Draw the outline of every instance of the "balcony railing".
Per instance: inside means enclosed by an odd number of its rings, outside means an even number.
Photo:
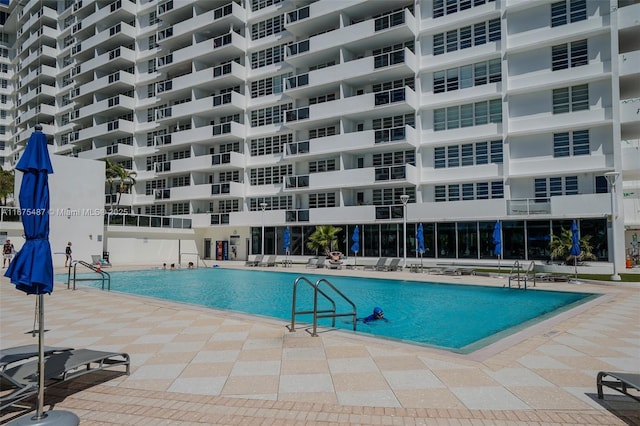
[[[213,128],[213,134],[214,136],[222,134],[226,134],[231,132],[231,123],[225,123],[223,124],[214,125]]]
[[[287,155],[297,155],[309,153],[310,146],[310,142],[307,140],[308,141],[303,141],[288,143],[287,146],[287,152],[286,150]]]
[[[159,146],[171,144],[172,140],[172,136],[173,135],[170,134],[166,135],[159,135],[154,137],[154,145]]]
[[[227,93],[219,95],[213,97],[213,106],[219,106],[219,105],[231,103],[232,98],[232,94],[230,93]]]
[[[382,92],[375,93],[375,100],[374,102],[375,106],[383,105],[393,103],[405,101],[405,88],[397,88],[399,89],[394,89]]]
[[[400,10],[402,11],[395,12],[388,15],[383,16],[379,18],[375,19],[374,24],[375,31],[379,31],[403,24],[405,23],[405,10]]]
[[[226,5],[218,8],[214,10],[213,15],[214,13],[214,20],[216,20],[228,15],[232,14],[233,9],[231,3],[230,3]]]
[[[285,176],[284,179],[286,189],[297,188],[305,188],[309,187],[309,175],[303,175],[299,176]]]
[[[229,194],[230,192],[231,187],[229,183],[220,183],[216,184],[212,184],[211,187],[211,193],[212,195],[225,194]]]
[[[406,179],[406,168],[403,164],[402,166],[395,166],[375,167],[375,181],[379,181],[398,180]]]
[[[375,130],[375,137],[374,141],[376,144],[381,143],[392,142],[397,141],[401,141],[406,139],[406,130],[404,126],[402,127],[398,127],[385,129]]]
[[[549,198],[528,198],[524,199],[515,199],[507,200],[507,213],[510,215],[524,215],[547,214],[551,214],[551,203]]]
[[[171,163],[170,161],[166,161],[166,162],[155,163],[155,172],[158,173],[163,172],[167,172],[171,171]]]
[[[375,211],[375,216],[376,220],[402,219],[404,212],[404,206],[400,205],[392,205],[390,206],[376,206]]]
[[[155,192],[155,199],[158,200],[168,199],[171,198],[171,193],[170,189],[157,189]]]
[[[288,89],[292,89],[298,87],[305,86],[309,84],[309,77],[308,73],[304,73],[306,74],[303,74],[287,78],[287,84],[286,88]]]
[[[307,39],[291,45],[287,46],[287,56],[292,56],[309,51],[310,49],[310,43],[308,39]]]
[[[307,209],[301,209],[299,210],[287,210],[286,213],[286,222],[309,222],[309,210]]]
[[[156,85],[156,91],[158,94],[167,91],[172,90],[172,80],[166,80],[168,81],[158,82]]]
[[[159,16],[172,10],[174,6],[174,4],[173,0],[171,0],[159,5],[158,6],[157,11],[157,15]]]
[[[226,63],[228,64],[221,65],[213,68],[213,78],[232,73],[231,72],[231,63]]]
[[[310,10],[309,6],[305,6],[305,7],[300,8],[288,13],[287,14],[287,23],[292,23],[309,17],[310,15]]]
[[[211,214],[211,218],[210,223],[212,225],[224,225],[229,224],[229,219],[230,215],[227,213],[223,213],[219,214]]]
[[[161,41],[166,38],[173,36],[173,27],[169,27],[167,28],[157,32],[156,38],[158,42]]]
[[[225,153],[221,154],[214,154],[211,156],[212,160],[212,165],[214,165],[227,164],[231,162],[231,154],[229,153]]]
[[[228,33],[221,36],[217,37],[213,39],[213,47],[214,49],[220,47],[230,44],[232,41],[232,37],[231,33]]]
[[[176,218],[165,216],[153,216],[129,214],[124,215],[106,214],[104,217],[105,225],[110,226],[132,226],[139,227],[162,228],[185,229],[191,229],[192,225],[191,219],[185,218]]]
[[[374,57],[374,68],[376,69],[394,65],[404,63],[405,59],[405,54],[404,50],[399,50],[392,52],[379,55]]]
[[[303,107],[294,110],[286,111],[285,116],[286,122],[298,121],[299,120],[308,119],[309,117],[309,107]]]

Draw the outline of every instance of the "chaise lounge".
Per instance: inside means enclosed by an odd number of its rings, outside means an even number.
[[[248,260],[245,262],[245,266],[247,266],[252,267],[257,266],[261,263],[263,259],[263,255],[256,255],[254,259],[252,260]]]
[[[597,391],[599,400],[604,398],[603,391],[603,386],[605,386],[618,391],[640,402],[640,396],[630,394],[628,391],[629,387],[640,391],[640,374],[636,373],[616,372],[600,371],[597,376]],[[605,380],[605,377],[609,377],[614,380]]]
[[[62,383],[93,372],[119,366],[125,366],[125,374],[130,375],[130,359],[129,354],[83,349],[50,348],[44,352],[48,354],[44,360],[44,371],[45,389],[56,384]],[[0,381],[3,390],[12,391],[0,397],[0,411],[37,393],[38,383],[38,368],[39,362],[38,358],[32,359],[33,351],[26,351],[22,356],[14,349],[4,350],[9,352],[9,357],[0,370]],[[20,357],[27,362],[17,363]],[[12,366],[13,362],[18,365]]]

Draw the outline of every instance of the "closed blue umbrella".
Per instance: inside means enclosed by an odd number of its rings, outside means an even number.
[[[290,233],[290,228],[286,226],[283,236],[283,249],[285,253],[285,261],[284,265],[288,267],[288,255],[290,251],[291,240]]]
[[[53,266],[52,255],[49,239],[49,211],[50,205],[48,177],[53,171],[47,147],[46,136],[41,131],[42,127],[37,124],[21,157],[15,168],[23,173],[19,196],[21,215],[24,230],[25,242],[5,273],[17,289],[26,293],[38,295],[37,304],[39,332],[39,371],[44,371],[44,319],[43,294],[50,294],[53,290]],[[66,424],[78,424],[76,415],[68,412],[59,411],[52,415],[43,413],[44,397],[44,376],[39,374],[37,413],[34,419],[55,418],[59,425],[64,420]]]
[[[499,264],[499,274],[500,272],[500,264],[502,256],[502,240],[501,225],[500,221],[496,221],[492,237],[493,237],[494,251],[494,255],[498,256]]]
[[[422,272],[423,260],[423,255],[425,251],[425,245],[424,241],[423,226],[421,222],[417,228],[416,235],[417,247],[417,251],[420,255],[421,261],[421,270]]]
[[[291,237],[290,236],[290,228],[286,227],[284,232],[283,239],[283,249],[285,253],[286,254],[290,252]]]
[[[573,220],[571,228],[572,238],[572,245],[569,254],[573,256],[574,258],[575,277],[577,280],[577,259],[581,252],[580,244],[579,239],[579,229],[576,220]]]
[[[357,254],[360,248],[359,243],[360,238],[359,235],[359,227],[356,225],[353,232],[352,237],[352,241],[353,243],[351,247],[351,251],[355,252],[354,259],[354,267],[356,266],[357,258]]]

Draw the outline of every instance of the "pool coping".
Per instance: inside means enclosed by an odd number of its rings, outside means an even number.
[[[347,338],[366,342],[389,343],[400,347],[423,350],[432,353],[455,357],[459,359],[478,362],[482,362],[525,340],[538,334],[543,330],[565,321],[594,307],[611,300],[614,296],[610,294],[580,291],[549,289],[531,287],[526,291],[556,291],[589,294],[586,301],[577,300],[567,307],[561,307],[547,314],[552,316],[539,320],[533,318],[522,323],[479,340],[458,350],[381,336],[318,325],[316,330],[318,334],[332,333]],[[118,291],[114,290],[118,295],[135,298],[148,302],[152,301],[169,307],[173,304],[216,314],[228,318],[250,321],[260,320],[262,322],[277,326],[282,326],[288,329],[291,322],[282,319],[237,311],[199,305],[186,302],[168,300],[160,298]],[[392,276],[391,280],[425,283],[495,287],[501,287],[498,283],[494,285],[483,283],[428,281],[421,281]],[[311,335],[312,323],[297,322],[296,332],[303,330]],[[294,271],[269,268],[251,268],[251,271],[284,272],[296,275]],[[464,348],[473,347],[484,341],[496,339],[494,341],[469,352],[465,352]],[[76,290],[105,291],[97,288],[81,285]],[[126,272],[159,269],[157,268],[119,270],[116,272]],[[386,279],[378,275],[369,277],[356,274],[352,277],[363,278]],[[246,268],[225,266],[220,268],[246,270]],[[593,285],[608,284],[599,282],[584,282]],[[508,330],[523,328],[513,333]],[[505,337],[495,337],[505,333]],[[314,271],[312,275],[321,275]],[[66,286],[66,282],[57,284]]]

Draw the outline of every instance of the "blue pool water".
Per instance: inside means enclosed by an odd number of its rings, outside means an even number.
[[[355,303],[359,317],[367,317],[375,306],[382,307],[389,322],[358,323],[357,332],[442,348],[461,353],[468,353],[531,324],[596,296],[588,293],[530,290],[526,291],[496,287],[444,284],[365,278],[331,276],[326,278]],[[149,270],[111,273],[111,290],[270,317],[290,321],[291,317],[293,283],[300,273],[278,272],[216,268],[202,268],[191,270]],[[297,310],[311,310],[313,305],[312,291],[309,285],[298,285]],[[338,318],[336,327],[351,330],[353,325],[348,318]],[[350,306],[335,297],[338,312],[350,312]],[[100,287],[102,282],[84,281],[77,284]],[[324,275],[303,274],[313,283]],[[311,315],[297,317],[296,322],[311,322]],[[319,300],[319,309],[329,308],[328,302]],[[331,325],[330,319],[320,319],[319,324],[325,326]],[[58,276],[56,280],[66,282],[66,276]]]

